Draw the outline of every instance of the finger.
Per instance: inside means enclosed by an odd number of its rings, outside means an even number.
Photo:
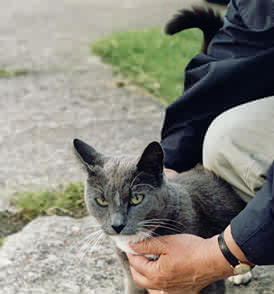
[[[137,267],[145,268],[151,261],[146,258],[145,256],[132,254],[130,253],[126,253],[130,264],[133,268],[137,269]]]
[[[151,294],[163,294],[164,293],[163,290],[148,290],[148,293]]]
[[[166,174],[167,178],[171,178],[170,179],[174,178],[179,174],[174,170],[165,168],[164,170],[165,172],[165,176]]]
[[[138,286],[144,288],[148,289],[148,288],[152,289],[154,287],[150,284],[152,283],[144,276],[137,271],[132,267],[131,266],[131,271],[133,279]]]
[[[154,277],[156,276],[158,271],[157,266],[157,261],[151,261],[144,257],[144,256],[129,254],[131,253],[127,253],[128,259],[131,266],[131,268],[132,268],[137,272],[148,279],[150,279],[150,277]]]
[[[159,238],[148,239],[141,242],[135,243],[130,243],[130,246],[135,252],[143,254],[153,254],[157,255],[166,254],[167,250],[166,249],[165,238],[163,237],[157,237]]]

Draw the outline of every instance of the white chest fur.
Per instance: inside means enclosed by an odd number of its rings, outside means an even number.
[[[130,248],[129,243],[135,243],[143,241],[146,238],[142,235],[141,235],[135,234],[137,235],[123,235],[111,236],[112,240],[115,242],[117,247],[121,250],[125,252],[132,253],[132,254],[137,253]]]
[[[115,242],[117,247],[124,252],[133,253],[131,254],[135,254],[137,253],[133,251],[129,245],[129,243],[137,243],[142,241],[147,238],[143,236],[137,234],[135,235],[128,235],[130,236],[123,235],[113,236],[111,237],[114,241]],[[149,254],[144,254],[144,256],[148,258],[150,260],[157,260],[159,257],[159,255]]]

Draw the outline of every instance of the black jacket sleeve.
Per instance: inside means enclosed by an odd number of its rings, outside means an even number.
[[[233,238],[245,254],[248,260],[258,265],[274,265],[274,162],[268,172],[267,180],[264,186],[248,204],[246,208],[237,216],[231,221],[231,230]]]
[[[208,54],[199,54],[192,59],[185,70],[185,85],[183,95],[167,108],[161,135],[165,156],[165,167],[181,172],[193,167],[202,160],[202,146],[204,137],[209,125],[218,115],[232,107],[257,99],[273,95],[274,91],[273,73],[274,65],[274,0],[257,1],[253,0],[232,0],[229,5],[228,12],[225,18],[223,27],[212,40],[208,49]]]

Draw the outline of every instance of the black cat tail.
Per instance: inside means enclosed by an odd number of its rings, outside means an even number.
[[[230,0],[206,0],[206,2],[220,5],[227,6],[229,4]]]
[[[213,37],[217,32],[223,25],[223,20],[220,14],[211,8],[206,7],[196,7],[194,6],[190,9],[184,9],[179,11],[167,24],[164,29],[165,33],[172,35],[177,33],[183,30],[193,28],[198,28],[202,31],[204,35],[204,39],[202,47],[202,52],[206,53],[209,43]]]

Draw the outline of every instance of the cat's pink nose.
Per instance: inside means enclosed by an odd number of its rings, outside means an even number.
[[[121,224],[119,225],[112,225],[112,227],[116,233],[117,231],[118,235],[123,229],[125,226],[126,225]]]

